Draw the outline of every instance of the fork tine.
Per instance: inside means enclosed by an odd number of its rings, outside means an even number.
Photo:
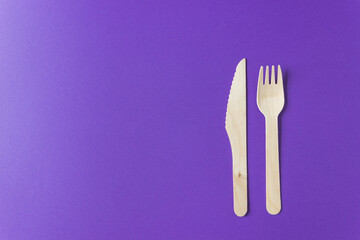
[[[276,84],[275,81],[275,69],[274,65],[272,65],[271,74],[271,80],[270,84]]]
[[[261,66],[259,72],[258,80],[257,95],[257,104],[259,104],[260,93],[261,85],[265,84],[263,82],[263,66]]]
[[[261,66],[259,71],[258,82],[258,91],[261,84],[262,86],[264,84],[263,79],[263,66]]]
[[[265,85],[268,84],[270,84],[269,77],[269,66],[266,66],[265,79]]]
[[[279,85],[283,86],[283,82],[282,73],[280,65],[278,65],[278,75],[277,73],[278,77],[277,80],[277,84],[281,84]]]

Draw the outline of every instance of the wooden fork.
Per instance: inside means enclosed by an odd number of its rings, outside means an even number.
[[[271,77],[271,81],[269,81],[269,66],[266,67],[265,82],[263,82],[263,67],[261,66],[258,79],[257,98],[257,104],[259,109],[265,117],[266,125],[266,206],[267,210],[270,214],[275,215],[279,213],[281,209],[280,179],[279,170],[278,132],[278,116],[282,110],[285,102],[284,97],[283,82],[281,69],[279,64],[278,68],[277,81],[275,83],[275,69],[272,65]]]

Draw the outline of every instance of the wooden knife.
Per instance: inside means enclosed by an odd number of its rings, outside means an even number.
[[[232,151],[233,167],[233,191],[234,211],[236,215],[242,217],[247,213],[247,143],[246,98],[246,60],[244,57],[237,66],[235,74],[232,83],[227,106],[225,126],[230,142]]]

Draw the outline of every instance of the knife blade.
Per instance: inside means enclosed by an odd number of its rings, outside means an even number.
[[[232,151],[233,169],[233,191],[234,211],[236,215],[241,217],[245,215],[247,211],[247,144],[246,99],[246,59],[244,58],[239,63],[236,68],[236,71],[232,83],[229,96],[227,107],[225,126],[229,139]]]

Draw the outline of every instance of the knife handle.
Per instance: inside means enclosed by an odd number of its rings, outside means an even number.
[[[234,206],[234,211],[236,215],[240,217],[244,216],[247,212],[247,180],[246,165],[246,161],[244,162],[235,158],[233,161],[234,166],[233,167],[233,184]]]
[[[233,191],[234,211],[236,215],[240,217],[244,216],[247,212],[248,203],[247,188],[247,169],[246,134],[241,136],[234,134],[229,134],[229,137],[232,151],[233,165]],[[233,132],[232,130],[228,132]]]

